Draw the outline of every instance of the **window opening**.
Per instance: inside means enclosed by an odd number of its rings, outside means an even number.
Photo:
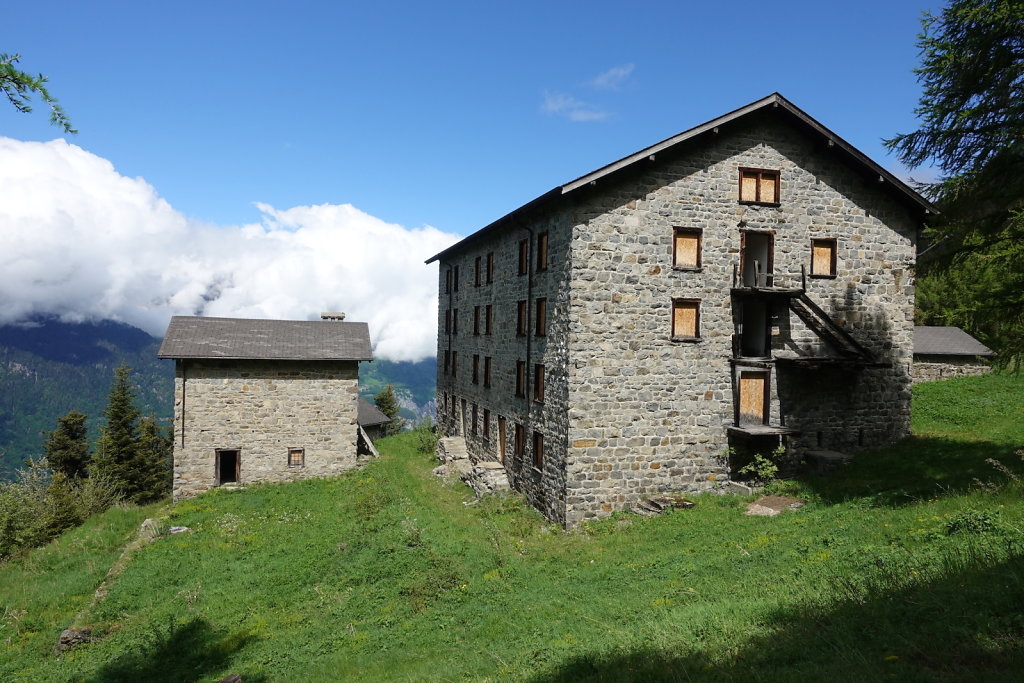
[[[517,336],[525,336],[527,328],[527,300],[519,300],[517,306]]]
[[[673,339],[699,339],[699,300],[674,299],[672,303],[672,326],[671,335]]]
[[[493,283],[494,263],[494,256],[493,252],[488,252],[486,256],[486,282],[489,284]]]
[[[739,168],[740,178],[739,201],[744,203],[775,204],[780,203],[780,171],[763,169]]]
[[[674,233],[673,264],[675,268],[695,270],[701,268],[702,230],[694,228],[676,228]]]
[[[288,467],[293,468],[304,467],[304,448],[292,448],[288,450]]]
[[[238,483],[240,478],[240,451],[236,449],[218,449],[216,452],[216,461],[217,485],[232,483]]]
[[[544,438],[542,433],[535,431],[533,434],[533,467],[538,470],[543,470],[544,448]]]
[[[516,361],[516,377],[515,396],[521,398],[525,397],[526,367],[526,363],[523,361]]]
[[[534,401],[540,403],[544,403],[545,366],[542,364],[535,364],[534,381]]]
[[[518,267],[518,273],[520,276],[528,274],[529,250],[529,242],[526,238],[519,242]]]
[[[536,336],[546,336],[546,331],[547,318],[546,313],[546,306],[547,302],[546,298],[538,298],[536,301],[536,318],[535,316],[536,327],[535,332]]]
[[[741,268],[744,287],[773,287],[773,249],[774,235],[769,232],[748,231],[741,232]]]
[[[837,243],[835,239],[812,239],[812,252],[811,275],[818,277],[833,277],[836,275],[837,253]]]
[[[537,261],[536,270],[541,271],[548,269],[548,249],[549,235],[547,232],[543,232],[537,235]]]

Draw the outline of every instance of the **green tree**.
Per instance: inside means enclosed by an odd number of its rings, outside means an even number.
[[[51,469],[56,473],[60,473],[69,478],[74,479],[86,477],[91,458],[87,436],[86,417],[83,413],[73,410],[57,420],[57,428],[49,434],[44,445],[44,455]]]
[[[143,503],[155,497],[148,487],[151,480],[150,466],[140,448],[140,413],[135,403],[135,390],[130,381],[130,369],[122,364],[116,370],[104,414],[106,421],[102,429],[93,460],[93,469],[95,473],[107,478],[119,488],[127,500],[134,503]]]
[[[1018,365],[1024,358],[1024,266],[1020,246],[1024,234],[1024,3],[1019,0],[953,0],[938,16],[925,12],[918,44],[923,64],[915,71],[924,89],[916,112],[922,122],[919,129],[885,141],[911,168],[930,162],[943,174],[939,181],[921,186],[937,202],[943,214],[927,235],[934,244],[930,262],[922,257],[920,281],[926,295],[918,310],[918,321],[961,325],[1000,351],[1002,362]]]
[[[49,92],[46,85],[48,79],[41,74],[34,76],[19,69],[15,66],[20,60],[20,55],[0,54],[0,88],[14,107],[20,112],[27,113],[32,111],[30,103],[32,94],[37,94],[50,109],[50,122],[60,127],[68,134],[77,133],[63,109]]]
[[[382,430],[385,435],[390,435],[398,433],[404,425],[404,420],[399,417],[400,407],[392,385],[388,384],[384,390],[379,393],[374,397],[374,401],[378,409],[388,417],[390,422],[383,426]]]
[[[155,416],[150,415],[141,418],[139,425],[138,453],[141,462],[145,464],[146,477],[143,486],[153,500],[171,495],[172,479],[173,439],[170,427],[162,427]]]

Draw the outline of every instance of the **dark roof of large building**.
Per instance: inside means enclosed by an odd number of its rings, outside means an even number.
[[[365,427],[374,426],[391,422],[389,418],[373,404],[361,397],[358,398],[358,412],[357,419],[359,425]]]
[[[161,358],[194,359],[332,360],[347,360],[366,361],[373,360],[367,323],[358,322],[272,320],[174,316],[157,355]]]
[[[922,216],[938,213],[937,208],[906,184],[778,93],[766,97],[650,146],[565,184],[554,188],[428,259],[426,263],[441,259],[483,236],[530,212],[559,202],[565,195],[598,184],[619,173],[626,172],[639,164],[656,160],[656,156],[705,135],[714,135],[734,122],[760,112],[768,112],[782,117],[822,142],[826,147],[871,178],[884,190],[894,195],[896,199],[910,206]]]
[[[918,326],[914,328],[914,344],[913,351],[915,355],[951,355],[984,356],[988,357],[995,356],[995,352],[958,327]]]

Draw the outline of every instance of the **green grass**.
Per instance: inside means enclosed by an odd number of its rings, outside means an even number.
[[[839,475],[784,484],[786,491],[809,502],[803,509],[774,518],[746,517],[744,497],[701,496],[695,508],[644,520],[624,513],[569,534],[548,524],[513,495],[472,504],[468,489],[432,477],[433,459],[416,451],[414,435],[396,436],[379,444],[384,458],[341,479],[215,492],[174,506],[168,523],[190,526],[193,533],[163,537],[142,549],[85,620],[102,638],[55,659],[52,649],[59,633],[84,605],[146,511],[112,511],[50,545],[0,567],[0,680],[215,680],[236,672],[246,681],[339,680],[621,680],[1017,680],[1024,665],[1024,503],[1016,477],[1022,469],[1024,378],[1002,375],[916,387],[915,436],[896,447],[863,455]],[[1010,474],[985,461],[999,460]]]

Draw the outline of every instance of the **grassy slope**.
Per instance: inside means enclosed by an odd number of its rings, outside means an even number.
[[[88,598],[140,514],[115,510],[49,547],[0,568],[0,596],[5,611],[0,626],[0,680],[215,680],[236,671],[247,681],[280,680],[837,680],[1015,680],[1024,666],[1024,506],[1019,485],[977,487],[975,479],[1002,485],[1010,479],[984,460],[995,457],[1018,472],[1023,468],[1014,450],[1024,446],[1024,379],[999,376],[917,387],[914,438],[895,448],[864,455],[839,476],[793,484],[790,491],[810,502],[797,512],[770,519],[742,515],[743,498],[702,496],[696,508],[646,520],[623,514],[569,535],[549,526],[512,496],[468,506],[467,489],[431,477],[432,458],[416,452],[412,434],[383,442],[384,459],[341,479],[213,493],[175,506],[170,523],[190,526],[194,533],[159,539],[141,552],[88,619],[106,638],[54,660],[51,649],[59,632]]]

